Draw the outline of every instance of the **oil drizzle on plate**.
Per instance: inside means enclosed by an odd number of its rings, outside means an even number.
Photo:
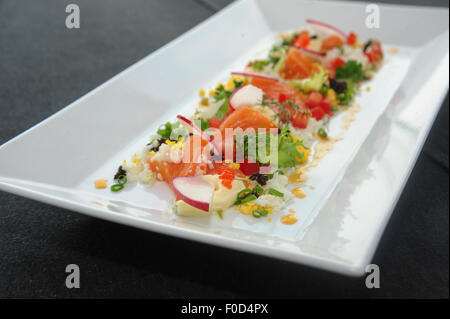
[[[298,217],[296,215],[292,214],[290,214],[283,216],[281,219],[281,223],[285,225],[291,225],[295,224],[298,220]]]
[[[291,192],[295,197],[300,198],[304,198],[308,195],[307,194],[304,189],[303,189],[299,187],[295,188],[294,187],[291,191]]]
[[[332,150],[335,143],[343,139],[345,133],[349,128],[351,124],[355,119],[356,115],[360,110],[360,106],[358,104],[354,104],[348,107],[341,107],[341,110],[345,110],[345,115],[342,120],[341,129],[340,133],[335,137],[321,138],[317,138],[318,140],[314,148],[314,152],[313,157],[311,161],[297,167],[293,173],[289,177],[289,183],[296,185],[302,185],[309,179],[305,172],[312,167],[317,166],[322,159],[328,152]]]

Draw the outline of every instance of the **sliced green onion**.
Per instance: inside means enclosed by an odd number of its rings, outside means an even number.
[[[258,185],[254,187],[253,191],[257,193],[258,196],[262,195],[264,191],[264,189],[259,185]]]
[[[318,131],[318,135],[322,138],[327,138],[327,132],[322,128],[321,127]]]
[[[252,213],[252,216],[256,218],[260,218],[261,216],[258,210],[254,210]]]
[[[125,185],[127,183],[127,179],[126,175],[121,175],[117,178],[118,184],[123,185]]]
[[[237,199],[240,200],[244,198],[249,194],[253,191],[252,190],[248,188],[246,188],[242,190],[237,194]]]
[[[258,218],[262,217],[267,216],[269,212],[267,211],[269,210],[263,209],[255,209],[257,210],[253,210],[252,213],[253,217]]]
[[[269,189],[268,193],[275,196],[280,197],[284,197],[284,193],[281,192],[272,188],[270,189]]]
[[[110,187],[111,191],[116,192],[117,192],[123,189],[124,187],[124,185],[122,184],[115,184]]]
[[[253,194],[251,194],[245,197],[241,200],[241,203],[246,203],[257,199],[257,197]]]

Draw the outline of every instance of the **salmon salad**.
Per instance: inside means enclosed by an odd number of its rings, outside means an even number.
[[[223,82],[209,88],[199,88],[197,104],[190,114],[180,114],[169,122],[163,123],[140,150],[111,170],[114,185],[107,185],[107,180],[95,180],[95,188],[104,188],[112,192],[119,192],[132,183],[142,183],[151,187],[156,183],[166,183],[174,193],[174,200],[169,210],[175,216],[208,216],[216,214],[221,218],[230,210],[235,210],[252,218],[271,220],[276,214],[283,212],[290,201],[306,197],[306,193],[301,186],[306,183],[308,169],[314,166],[330,150],[337,139],[329,134],[329,124],[340,114],[356,111],[355,98],[360,92],[362,83],[372,78],[383,62],[382,44],[376,39],[360,39],[356,33],[343,31],[326,23],[308,19],[304,28],[279,34],[273,45],[264,56],[250,61],[240,70],[233,70]],[[283,214],[283,224],[293,224],[298,220],[295,214]]]

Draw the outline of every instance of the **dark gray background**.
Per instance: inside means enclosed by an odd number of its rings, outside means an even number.
[[[364,278],[350,278],[286,262],[201,244],[106,222],[16,196],[0,192],[0,297],[282,297],[448,297],[449,249],[448,243],[449,173],[448,159],[449,131],[448,96],[421,154],[379,245],[374,261],[381,269],[381,289],[375,290],[365,289]],[[49,116],[122,70],[202,21],[230,2],[226,0],[145,1],[141,0],[79,0],[75,1],[53,0],[0,0],[0,144]],[[79,4],[81,11],[81,30],[65,29],[65,6],[71,2]],[[81,288],[69,290],[65,286],[65,265],[75,263],[81,267]],[[448,1],[405,1],[395,2],[448,6]]]

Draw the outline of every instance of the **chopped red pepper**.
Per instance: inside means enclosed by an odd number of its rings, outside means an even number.
[[[347,40],[347,44],[351,45],[352,46],[356,44],[358,40],[358,36],[353,32],[351,32],[348,36]]]

